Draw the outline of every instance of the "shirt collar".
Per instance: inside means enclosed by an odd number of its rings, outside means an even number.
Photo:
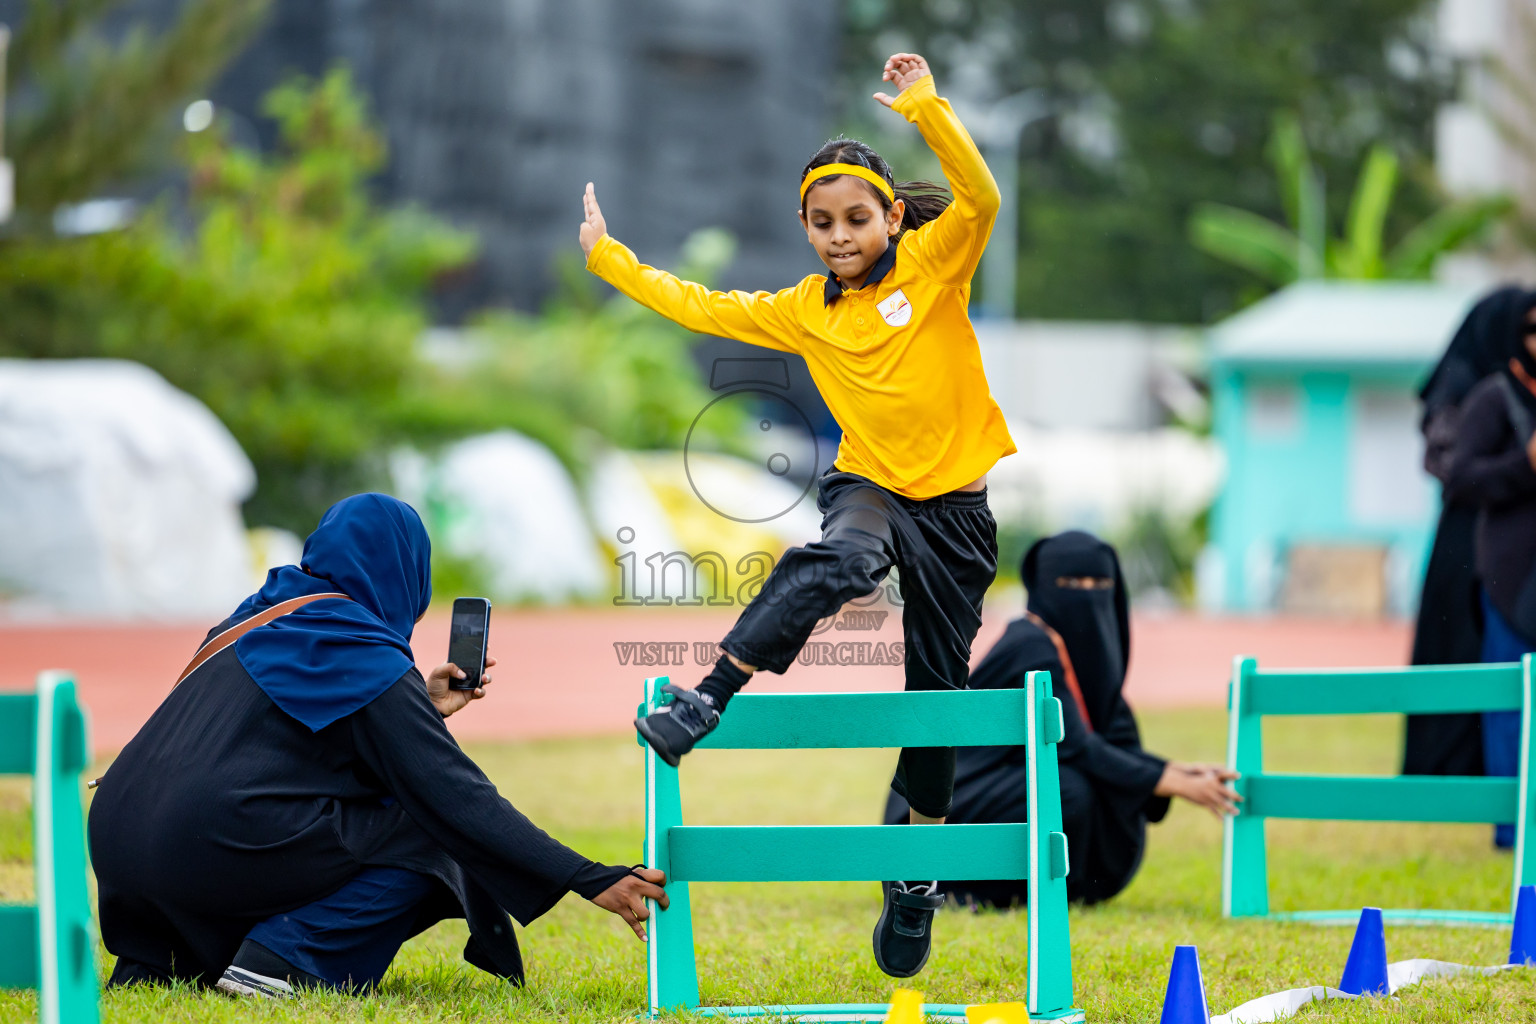
[[[892,239],[883,253],[871,269],[862,287],[872,287],[878,284],[893,268],[896,261],[897,247],[896,241]],[[845,284],[833,273],[829,271],[824,289],[824,305],[829,306],[848,290]]]

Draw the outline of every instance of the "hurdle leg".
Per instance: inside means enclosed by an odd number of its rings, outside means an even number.
[[[84,717],[76,699],[74,681],[59,673],[44,673],[38,678],[34,789],[34,826],[39,952],[39,1024],[94,1024],[99,1020],[95,930],[91,924],[80,779],[89,759]]]
[[[1027,748],[1029,847],[1028,884],[1028,956],[1027,1009],[1032,1019],[1081,1019],[1081,1012],[1072,1007],[1073,987],[1069,923],[1067,913],[1066,879],[1069,871],[1068,850],[1062,823],[1057,745],[1063,735],[1061,702],[1053,697],[1049,672],[1031,672],[1026,675],[1030,742]]]
[[[668,873],[667,891],[670,909],[661,910],[651,902],[652,916],[648,924],[648,1011],[652,1017],[664,1010],[694,1008],[700,1005],[688,883],[672,879],[669,844],[669,829],[683,824],[678,770],[664,763],[642,739],[645,755],[646,809],[645,864]],[[646,680],[644,712],[649,713],[662,703],[661,687],[670,681],[666,676]]]
[[[1222,911],[1225,917],[1266,916],[1269,911],[1268,900],[1265,819],[1252,804],[1244,804],[1239,814],[1224,820]],[[1241,774],[1234,787],[1245,799],[1249,796],[1247,778],[1262,771],[1262,718],[1250,711],[1246,683],[1256,669],[1256,661],[1250,658],[1235,659],[1233,676],[1229,689],[1229,708],[1228,767]]]
[[[1531,773],[1536,764],[1536,737],[1533,733],[1533,715],[1536,711],[1536,655],[1527,654],[1521,660],[1521,693],[1522,697],[1515,854],[1512,891],[1511,916],[1515,911],[1521,886],[1536,884],[1536,835],[1531,831],[1536,822],[1536,793],[1532,792]]]

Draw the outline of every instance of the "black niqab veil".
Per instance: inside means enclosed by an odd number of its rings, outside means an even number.
[[[1141,748],[1139,728],[1122,694],[1129,654],[1128,598],[1114,548],[1088,533],[1073,531],[1037,542],[1023,558],[1021,578],[1028,589],[1028,615],[1014,620],[970,675],[971,689],[1022,688],[1030,671],[1049,671],[1063,712],[1063,736],[1057,748],[1062,815],[1072,865],[1067,884],[1069,900],[1095,903],[1112,897],[1130,883],[1140,865],[1148,822],[1162,820],[1169,800],[1154,794],[1167,762]],[[1029,814],[1027,749],[1023,746],[959,748],[951,821],[958,823],[1024,822]],[[941,889],[961,900],[1004,906],[1027,899],[1025,882],[941,880]],[[885,808],[887,824],[907,821],[907,803],[893,793]],[[1057,584],[1062,579],[1109,581],[1112,585],[1083,587]],[[1078,693],[1069,692],[1075,677]]]
[[[1528,325],[1522,315],[1519,323],[1515,350],[1500,368],[1512,391],[1529,414],[1536,414],[1536,394],[1531,389],[1528,381],[1536,381],[1536,357],[1526,345],[1527,331],[1536,331],[1536,327]],[[1517,363],[1521,373],[1515,373]],[[1523,439],[1529,443],[1528,433]]]
[[[1493,373],[1506,370],[1510,357],[1529,359],[1523,344],[1526,315],[1536,302],[1536,292],[1513,286],[1507,286],[1496,290],[1478,301],[1467,314],[1438,363],[1419,391],[1426,421],[1443,407],[1458,405],[1479,381]]]
[[[1127,670],[1130,643],[1127,599],[1119,561],[1112,546],[1085,532],[1071,531],[1036,542],[1024,556],[1020,577],[1028,593],[1027,608],[1063,637],[1094,731],[1106,729],[1117,706]],[[1081,589],[1057,585],[1061,578],[1109,579],[1114,585],[1107,589]]]

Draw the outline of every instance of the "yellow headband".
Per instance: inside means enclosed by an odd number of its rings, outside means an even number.
[[[892,186],[877,173],[863,166],[844,163],[832,163],[813,168],[800,184],[800,196],[803,205],[808,189],[817,181],[827,176],[847,174],[856,176],[874,185],[890,202],[894,203],[895,197]]]

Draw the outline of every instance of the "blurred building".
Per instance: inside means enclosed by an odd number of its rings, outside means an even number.
[[[1455,101],[1440,108],[1435,125],[1436,172],[1440,181],[1453,196],[1510,195],[1515,199],[1523,219],[1529,224],[1536,218],[1536,59],[1536,0],[1438,0],[1436,32],[1439,49],[1459,63],[1459,84]],[[1506,279],[1536,277],[1536,266],[1526,245],[1506,237],[1490,251],[1460,253],[1441,258],[1436,275],[1445,280],[1485,283]]]
[[[1471,287],[1415,282],[1313,282],[1294,284],[1215,326],[1210,332],[1214,431],[1227,459],[1227,478],[1212,513],[1211,538],[1199,575],[1202,603],[1216,609],[1369,615],[1410,612],[1438,513],[1432,479],[1423,472],[1417,388],[1479,293]]]
[[[1201,424],[1206,419],[1206,402],[1188,379],[1204,371],[1199,332],[1192,327],[1118,322],[1013,320],[986,318],[975,322],[980,350],[993,395],[1009,422],[1026,423],[1036,427],[1140,432],[1165,425],[1172,419]]]
[[[338,61],[351,66],[387,133],[391,159],[379,185],[389,200],[417,202],[480,235],[484,249],[477,265],[444,290],[445,313],[461,313],[493,302],[534,309],[557,285],[556,259],[579,263],[580,192],[588,180],[596,182],[610,228],[647,262],[673,266],[683,239],[700,227],[721,226],[733,231],[741,246],[724,284],[780,288],[819,268],[794,215],[794,186],[803,164],[830,131],[837,36],[837,5],[808,0],[541,0],[434,0],[276,0],[268,27],[215,88],[214,101],[247,121],[247,130],[268,143],[272,128],[257,117],[262,95],[294,70],[316,76]]]
[[[577,235],[584,184],[595,182],[610,229],[647,263],[675,269],[684,239],[701,228],[726,227],[738,241],[736,257],[716,285],[776,291],[822,269],[795,216],[795,186],[805,162],[833,129],[839,5],[807,0],[501,0],[434,0],[276,0],[267,28],[225,75],[212,97],[249,143],[271,145],[274,126],[258,117],[263,94],[294,71],[316,76],[340,61],[352,69],[387,137],[391,157],[378,185],[386,200],[418,203],[479,236],[479,261],[438,285],[438,317],[451,322],[490,304],[535,310],[557,290],[563,272],[582,275]],[[788,356],[788,399],[812,421],[829,464],[839,433],[799,356]],[[763,354],[735,340],[702,344],[696,354],[707,380],[714,361]],[[164,6],[180,0],[139,0]]]
[[[12,211],[14,199],[14,170],[12,164],[4,157],[3,146],[4,142],[3,131],[0,131],[0,225],[7,221]],[[0,24],[0,126],[3,126],[6,98],[6,77],[5,72],[10,36],[8,25]]]

